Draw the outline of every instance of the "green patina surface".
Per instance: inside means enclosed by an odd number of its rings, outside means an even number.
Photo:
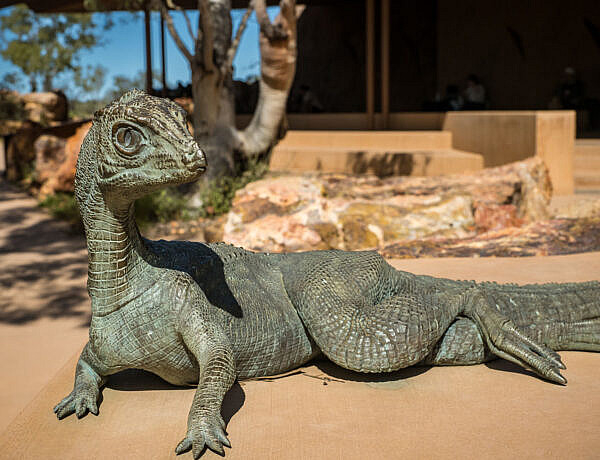
[[[187,130],[184,112],[174,103],[132,90],[96,114],[78,159],[75,192],[86,233],[89,258],[88,286],[92,307],[89,341],[79,358],[73,391],[54,408],[59,419],[73,413],[82,418],[87,412],[97,413],[100,391],[110,375],[127,368],[145,369],[176,385],[197,385],[185,436],[176,449],[177,454],[191,449],[197,459],[206,447],[220,453],[229,445],[220,411],[223,398],[235,380],[281,373],[302,365],[320,353],[346,369],[370,373],[389,372],[415,364],[474,364],[501,357],[531,369],[545,379],[566,384],[559,371],[564,367],[556,350],[600,350],[600,283],[520,286],[454,281],[396,271],[376,252],[317,251],[291,254],[255,253],[229,245],[147,240],[140,236],[133,212],[135,200],[155,191],[197,179],[207,167],[203,153]]]

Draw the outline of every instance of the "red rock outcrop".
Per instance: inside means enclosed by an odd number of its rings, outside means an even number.
[[[335,248],[353,250],[384,247],[398,241],[409,241],[426,238],[462,238],[475,237],[478,233],[520,225],[547,217],[551,188],[546,168],[540,159],[530,159],[525,161],[466,175],[427,177],[402,177],[378,178],[374,176],[353,176],[336,174],[314,175],[282,175],[251,183],[237,193],[225,225],[223,237],[225,241],[251,249],[274,252]]]
[[[14,135],[11,136],[6,148],[6,176],[8,180],[13,182],[20,181],[24,179],[30,179],[33,172],[33,162],[35,158],[34,143],[42,130],[39,124],[27,120],[22,123]]]
[[[556,255],[596,251],[600,251],[600,217],[583,217],[571,219],[553,219],[531,223],[522,227],[509,227],[499,230],[491,231],[469,238],[428,238],[410,241],[400,241],[383,248],[379,251],[387,258],[446,257],[512,257]]]

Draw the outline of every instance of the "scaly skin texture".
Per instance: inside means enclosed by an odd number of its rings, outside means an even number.
[[[89,338],[78,363],[73,391],[54,408],[57,416],[96,414],[99,393],[108,376],[126,368],[145,369],[176,385],[198,385],[188,419],[188,432],[176,449],[177,454],[190,450],[197,459],[206,447],[220,453],[229,445],[220,411],[223,397],[236,379],[276,374],[300,366],[321,352],[338,365],[360,372],[387,372],[417,364],[474,364],[501,357],[531,369],[544,378],[565,385],[560,369],[564,367],[555,349],[600,350],[600,284],[596,282],[574,284],[521,286],[446,280],[396,271],[376,252],[321,251],[291,254],[261,254],[226,245],[143,240],[133,218],[133,201],[152,190],[197,179],[207,166],[203,154],[186,129],[184,112],[175,104],[134,90],[97,113],[79,155],[75,189],[86,231],[89,258],[88,289],[93,304]]]

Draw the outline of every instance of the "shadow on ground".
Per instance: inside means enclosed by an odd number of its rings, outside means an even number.
[[[82,317],[82,326],[88,325],[89,315],[89,302],[86,290],[87,258],[84,237],[73,233],[69,225],[51,218],[43,209],[39,208],[35,200],[4,181],[0,180],[0,286],[2,293],[0,297],[0,323],[23,324],[41,318]]]
[[[106,387],[118,391],[140,391],[163,390],[188,390],[196,388],[172,385],[154,374],[142,370],[134,369],[129,369],[117,373],[109,377]],[[245,401],[245,393],[240,383],[236,381],[225,396],[221,410],[221,414],[227,425],[231,419],[241,408]]]
[[[387,383],[391,382],[404,381],[422,374],[429,370],[432,366],[411,366],[394,372],[386,373],[375,373],[371,374],[355,372],[341,367],[330,361],[319,359],[313,363],[325,374],[329,377],[337,380],[346,381],[350,381],[368,383]]]
[[[541,380],[546,383],[558,386],[563,386],[561,384],[547,380],[541,377],[532,371],[528,369],[523,368],[511,362],[504,359],[496,359],[485,364],[488,368],[504,372],[520,374],[528,376],[537,379]]]

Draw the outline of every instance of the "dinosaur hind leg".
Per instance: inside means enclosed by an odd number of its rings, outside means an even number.
[[[338,365],[354,371],[371,373],[392,371],[418,363],[428,355],[447,329],[453,318],[429,306],[420,299],[410,295],[395,295],[377,304],[370,305],[365,299],[351,301],[347,299],[336,299],[332,314],[313,317],[303,309],[299,309],[300,315],[312,337],[325,355]]]
[[[420,363],[426,365],[469,365],[487,362],[496,358],[485,344],[484,339],[474,321],[468,318],[459,317],[451,325],[426,358]],[[524,333],[532,339],[545,344],[555,350],[575,350],[600,352],[600,317],[573,322],[551,321],[544,323],[533,323],[527,326],[521,326]],[[560,344],[556,341],[560,337]]]
[[[458,311],[458,302],[455,309],[448,308],[426,293],[416,289],[402,289],[402,276],[386,263],[379,254],[372,252],[332,252],[310,253],[287,256],[282,272],[287,293],[308,331],[325,356],[342,367],[361,372],[389,372],[418,363],[427,356],[455,318]],[[411,281],[414,275],[407,275]]]
[[[575,350],[600,351],[600,283],[595,282],[555,284],[520,286],[484,283],[480,285],[489,303],[496,305],[499,310],[514,321],[529,337],[555,350]]]
[[[468,318],[458,317],[451,325],[429,354],[420,364],[427,365],[470,365],[482,363],[490,361],[496,358],[485,344],[484,340],[475,322]]]

